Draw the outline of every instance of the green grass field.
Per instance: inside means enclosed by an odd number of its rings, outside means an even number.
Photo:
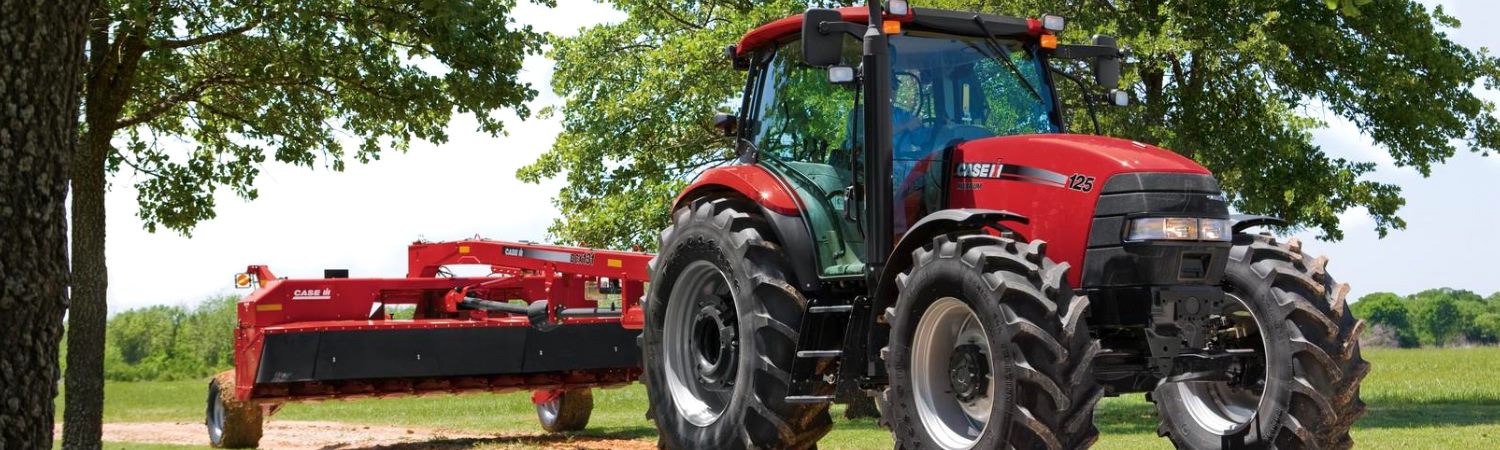
[[[1375,367],[1363,384],[1362,396],[1369,406],[1369,412],[1357,426],[1353,436],[1361,447],[1421,449],[1500,448],[1500,348],[1426,350],[1365,350],[1365,356]],[[365,424],[443,428],[499,433],[539,433],[527,393],[346,401],[287,405],[274,420],[317,420]],[[107,385],[106,422],[194,422],[202,419],[206,382],[114,383]],[[1139,394],[1104,400],[1095,419],[1103,433],[1096,449],[1168,449],[1169,443],[1155,436],[1156,420],[1154,410]],[[627,388],[596,392],[596,408],[587,435],[647,440],[654,440],[655,428],[643,417],[646,394],[640,385]],[[871,420],[841,421],[841,407],[835,407],[836,427],[819,446],[825,449],[891,448],[888,434]],[[106,448],[151,449],[193,448],[110,444]]]

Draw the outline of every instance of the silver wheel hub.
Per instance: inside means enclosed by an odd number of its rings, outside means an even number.
[[[556,422],[560,413],[560,406],[562,400],[561,395],[557,395],[552,399],[546,402],[536,405],[538,413],[542,422],[549,424]]]
[[[738,353],[738,331],[733,298],[727,276],[714,265],[706,261],[697,261],[685,267],[670,291],[663,326],[663,364],[666,374],[667,390],[678,413],[695,426],[707,426],[717,421],[730,403],[737,373]]]
[[[991,411],[995,403],[993,356],[983,325],[971,308],[957,298],[945,297],[936,301],[923,313],[915,331],[911,352],[912,389],[914,394],[917,412],[923,427],[942,449],[970,449],[988,425]]]
[[[224,433],[225,409],[219,392],[213,392],[213,396],[211,400],[211,404],[208,415],[207,426],[211,441],[215,443],[220,442]]]
[[[1238,306],[1221,318],[1220,323],[1237,328],[1236,332],[1247,335],[1244,339],[1239,339],[1229,345],[1240,348],[1248,347],[1255,348],[1258,361],[1240,368],[1240,380],[1235,382],[1213,381],[1194,381],[1174,383],[1177,394],[1189,415],[1200,428],[1221,435],[1234,434],[1250,426],[1257,417],[1257,412],[1267,399],[1263,395],[1266,380],[1265,337],[1259,330],[1258,322],[1243,300],[1236,295],[1225,293],[1227,297],[1237,302]]]

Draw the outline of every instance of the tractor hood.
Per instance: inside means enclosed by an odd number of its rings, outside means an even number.
[[[967,142],[957,147],[954,160],[959,163],[994,163],[1043,169],[1065,176],[1081,175],[1094,178],[1101,182],[1116,174],[1136,172],[1153,172],[1211,174],[1208,170],[1189,159],[1166,149],[1129,140],[1101,136],[1070,134],[1043,134],[1039,135],[1022,135],[981,139]]]
[[[1228,215],[1218,185],[1207,169],[1174,152],[1134,141],[1087,135],[1052,134],[1012,136],[978,139],[957,146],[951,160],[947,194],[941,208],[971,208],[1008,211],[1029,218],[1022,222],[1006,224],[1025,238],[1049,241],[1051,257],[1076,267],[1085,267],[1084,254],[1095,237],[1119,240],[1122,220],[1129,213],[1190,213],[1194,215]],[[1080,287],[1082,271],[1070,271],[1069,282]]]

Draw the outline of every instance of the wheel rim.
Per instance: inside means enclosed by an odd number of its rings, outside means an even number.
[[[687,266],[671,290],[663,326],[664,360],[668,390],[679,414],[695,426],[711,425],[723,414],[732,397],[737,362],[738,332],[733,297],[727,276],[714,265],[706,261],[697,261]]]
[[[911,367],[913,390],[920,420],[935,442],[943,449],[969,449],[988,426],[991,411],[995,402],[994,373],[989,343],[985,329],[972,309],[956,298],[945,297],[936,301],[923,313],[915,331],[911,353]]]
[[[555,423],[559,415],[560,407],[562,400],[561,395],[557,395],[552,399],[537,405],[536,406],[539,417],[542,422],[549,425]]]
[[[1251,342],[1259,358],[1258,363],[1244,368],[1246,380],[1242,383],[1218,382],[1175,382],[1178,395],[1190,416],[1199,427],[1218,435],[1234,434],[1248,427],[1257,417],[1257,413],[1267,400],[1264,395],[1267,362],[1265,349],[1267,345],[1264,333],[1260,333],[1259,321],[1244,300],[1235,295],[1226,292],[1226,296],[1236,301],[1240,308],[1226,317],[1233,324],[1244,327],[1252,334],[1240,343]]]
[[[225,409],[218,389],[212,389],[210,393],[210,404],[207,424],[211,442],[217,443],[222,441],[224,426]]]

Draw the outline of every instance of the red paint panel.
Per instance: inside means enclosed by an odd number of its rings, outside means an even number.
[[[803,15],[799,14],[773,22],[752,30],[742,37],[736,48],[737,56],[743,56],[777,41],[792,36],[800,34],[803,23]],[[844,7],[838,9],[842,16],[842,20],[853,23],[868,24],[869,10],[865,7]],[[906,16],[889,16],[884,19],[888,21],[912,22],[914,15]]]
[[[1132,141],[1099,136],[1050,134],[1013,136],[978,140],[959,145],[955,153],[953,164],[978,163],[1043,169],[1067,177],[1078,175],[1095,179],[1090,190],[1070,189],[1066,184],[1046,183],[1030,177],[1004,178],[959,178],[950,183],[950,207],[1007,210],[1029,217],[1028,223],[1006,223],[1027,239],[1040,239],[1049,242],[1048,255],[1056,261],[1069,263],[1074,269],[1069,272],[1069,282],[1077,286],[1093,215],[1100,191],[1109,178],[1117,174],[1138,172],[1211,174],[1208,170],[1185,157],[1164,149]]]
[[[452,300],[468,294],[491,300],[548,300],[550,305],[572,308],[591,308],[601,306],[586,295],[585,282],[619,282],[621,317],[570,317],[561,325],[616,323],[627,329],[640,329],[645,321],[639,304],[648,277],[647,268],[652,254],[477,239],[453,242],[416,242],[408,247],[409,266],[407,278],[277,279],[267,266],[250,266],[246,272],[258,282],[257,289],[237,304],[238,322],[235,334],[236,397],[248,401],[264,390],[254,384],[266,334],[331,331],[495,327],[531,327],[528,317],[494,312],[459,310]],[[439,277],[439,268],[449,265],[488,265],[494,275],[478,278]],[[414,320],[391,320],[388,314],[375,314],[382,305],[415,305]],[[579,343],[583,345],[612,345],[621,343]],[[577,371],[586,375],[600,371]]]
[[[798,216],[801,209],[789,187],[779,178],[761,167],[754,165],[737,165],[710,169],[701,175],[674,200],[673,211],[683,206],[685,201],[693,199],[705,192],[717,189],[734,191],[779,214]]]

